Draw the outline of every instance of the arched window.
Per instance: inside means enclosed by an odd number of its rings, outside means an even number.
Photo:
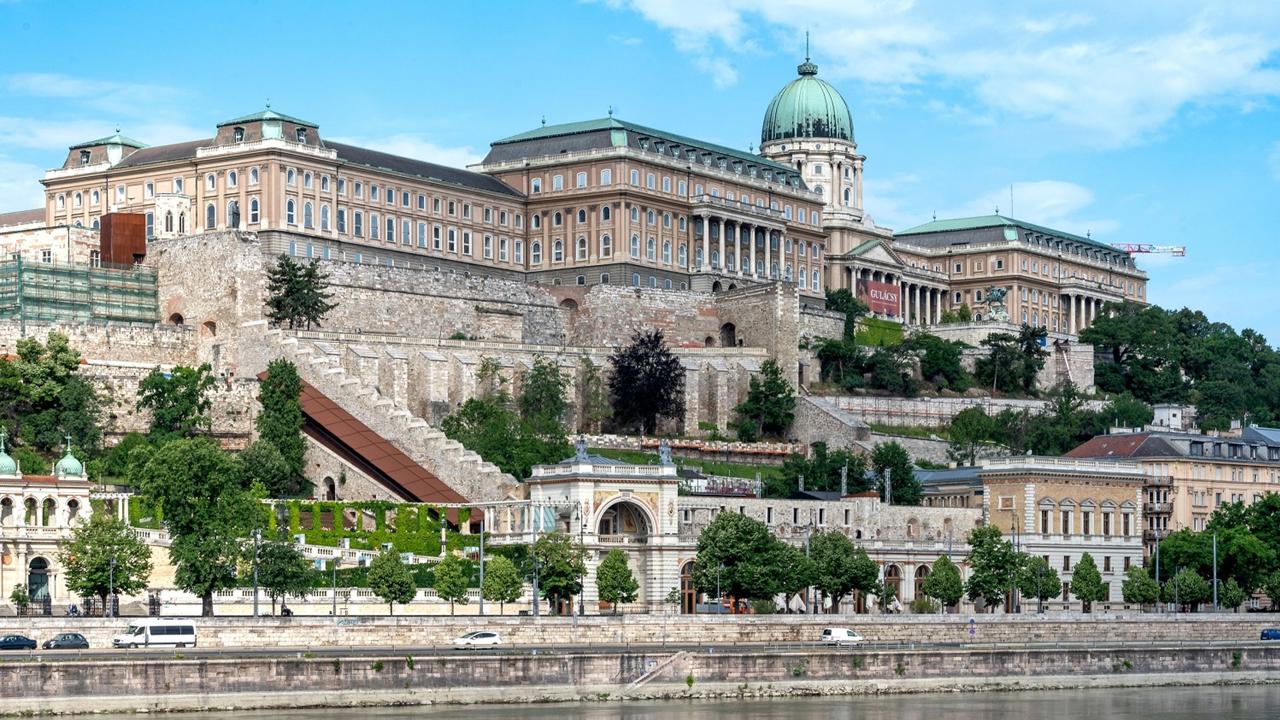
[[[166,211],[164,222],[164,228],[166,233],[172,233],[174,229],[174,217],[172,211]]]
[[[651,288],[657,288],[658,285],[656,276],[648,276],[648,286]]]
[[[206,189],[211,191],[216,189],[216,178],[215,174],[211,173],[206,175]]]
[[[583,188],[587,187],[587,172],[578,172],[575,177],[575,186],[578,188]]]
[[[56,208],[60,211],[65,209],[65,196],[60,194],[56,196]]]
[[[817,291],[821,289],[820,287],[819,272],[818,270],[813,270],[811,276],[811,286],[812,290]]]
[[[577,222],[580,224],[585,224],[587,221],[587,214],[585,209],[579,209],[577,213]]]
[[[609,273],[602,273],[600,276],[600,284],[609,284]]]
[[[236,170],[232,170],[227,173],[228,187],[233,188],[237,187],[238,183],[238,174]]]
[[[536,230],[541,228],[541,218],[540,214],[536,213],[531,216],[531,222],[532,228]]]
[[[259,199],[255,197],[250,199],[249,210],[249,224],[258,224],[260,221],[260,203]]]
[[[227,202],[226,217],[228,226],[234,229],[238,229],[241,223],[239,204],[237,200],[231,200]]]
[[[851,196],[850,189],[846,188],[843,192],[843,197],[845,205],[849,205]]]
[[[216,228],[216,208],[213,203],[209,203],[206,208],[205,229],[208,230],[212,230]]]
[[[180,212],[178,218],[178,233],[183,235],[186,231],[185,212]],[[94,227],[97,228],[98,226],[98,222],[96,218],[94,222]]]
[[[580,236],[577,241],[576,250],[576,259],[581,260],[586,260],[588,256],[588,247],[587,238],[584,236]]]
[[[249,173],[249,186],[255,186],[259,184],[259,172],[257,167],[251,167]]]
[[[640,258],[640,239],[638,235],[634,235],[631,237],[630,250],[631,257],[638,259]]]
[[[633,273],[631,277],[631,284],[635,287],[639,287],[641,283],[640,275],[637,273]]]
[[[611,222],[611,207],[607,205],[601,208],[601,222]]]
[[[322,205],[320,214],[321,218],[321,229],[324,231],[328,231],[330,227],[330,209],[328,205]]]
[[[820,194],[823,193],[823,188],[821,185],[817,185],[813,188],[815,192]]]
[[[385,240],[390,243],[395,243],[396,225],[395,218],[389,216],[385,218],[385,223],[386,231]]]
[[[650,236],[647,240],[646,245],[646,256],[648,260],[656,260],[656,241],[654,237]]]
[[[563,215],[559,212],[555,212],[553,215],[553,226],[560,227],[563,223]]]
[[[286,204],[286,220],[287,224],[296,224],[296,205],[295,200],[289,199]]]
[[[703,265],[704,261],[703,252],[701,246],[695,246],[695,266],[700,267]]]
[[[73,205],[76,209],[82,207],[83,201],[83,195],[79,192],[75,192],[73,200]]]
[[[666,229],[671,227],[671,215],[668,213],[664,213],[663,218],[663,225]]]
[[[563,242],[558,239],[553,242],[553,255],[552,262],[563,262],[564,258],[563,249]]]
[[[600,171],[600,185],[611,185],[611,169],[605,168]]]
[[[677,253],[678,265],[684,268],[687,264],[687,245],[682,243],[678,247]]]
[[[328,192],[330,184],[330,179],[328,175],[322,175],[321,178],[321,191]]]
[[[651,226],[656,225],[656,212],[653,210],[649,210],[646,215],[647,224]]]
[[[580,286],[587,284],[585,280],[585,275],[577,275],[576,278],[576,284]]]
[[[610,235],[606,234],[601,236],[600,245],[600,257],[605,258],[610,258],[612,255],[612,241]]]
[[[665,264],[670,264],[672,259],[671,241],[664,240],[662,250],[662,262]]]
[[[798,274],[798,280],[800,289],[807,289],[807,284],[808,277],[806,272],[801,268]]]
[[[784,269],[784,280],[788,282],[792,281],[792,265],[787,264]]]
[[[313,176],[311,172],[305,172],[304,175],[303,184],[304,188],[310,189],[313,185]]]
[[[369,238],[374,240],[379,239],[380,229],[380,222],[379,215],[370,212],[369,219]],[[451,238],[454,231],[451,227],[450,232]],[[455,248],[450,247],[451,252],[455,251]]]
[[[559,191],[563,190],[564,186],[563,175],[555,175],[552,179],[553,191]]]
[[[632,169],[630,172],[630,184],[638,186],[640,182],[640,175],[638,170]],[[639,285],[638,276],[635,276],[636,281],[634,284]]]
[[[530,260],[531,264],[540,264],[542,260],[542,246],[540,241],[536,241],[532,243],[530,251]]]
[[[303,224],[305,228],[313,228],[313,205],[309,202],[305,202],[303,210]]]

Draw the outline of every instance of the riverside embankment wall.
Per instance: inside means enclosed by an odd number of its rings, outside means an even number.
[[[526,702],[554,699],[609,699],[623,697],[706,697],[725,695],[844,693],[971,689],[995,679],[1007,687],[1062,687],[1090,685],[1093,678],[1106,678],[1110,684],[1150,685],[1195,683],[1199,674],[1217,681],[1273,681],[1280,670],[1280,646],[1166,647],[1095,649],[864,651],[858,649],[778,652],[584,653],[570,654],[378,655],[319,658],[159,659],[0,663],[0,713],[17,714],[221,708],[255,708],[455,702]]]
[[[1272,614],[1169,615],[1138,614],[1122,615],[1052,613],[1041,616],[976,615],[973,635],[969,633],[968,616],[903,615],[755,616],[659,615],[588,616],[577,619],[558,617],[433,617],[414,616],[370,617],[329,617],[195,618],[201,648],[278,647],[282,648],[337,647],[412,647],[443,646],[462,633],[482,629],[498,631],[506,644],[518,646],[582,644],[700,644],[795,643],[816,641],[824,626],[853,627],[872,643],[975,643],[1018,644],[1029,642],[1096,643],[1119,642],[1244,642],[1257,640],[1263,628],[1280,626],[1280,617]],[[0,618],[0,634],[23,633],[41,642],[59,632],[83,632],[93,648],[110,647],[110,639],[128,623],[128,618],[112,619],[52,617],[22,618]]]

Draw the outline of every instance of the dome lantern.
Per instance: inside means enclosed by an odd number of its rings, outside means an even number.
[[[65,436],[65,443],[66,447],[64,457],[57,462],[54,468],[54,475],[57,477],[64,477],[68,476],[79,477],[84,476],[84,468],[80,461],[75,458],[71,451],[71,437],[69,434]]]

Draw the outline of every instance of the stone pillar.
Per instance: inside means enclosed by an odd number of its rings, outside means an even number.
[[[944,295],[945,291],[942,289],[934,289],[934,296],[935,300],[934,309],[934,325],[940,325],[942,321],[943,306],[944,300]]]
[[[765,261],[764,266],[766,278],[773,279],[771,267],[772,263],[772,256],[771,249],[773,230],[766,227],[765,236]]]
[[[703,234],[702,241],[702,260],[699,269],[705,273],[710,263],[710,215],[702,215]]]
[[[907,318],[909,323],[916,324],[922,324],[920,320],[920,289],[919,285],[913,284],[909,286],[910,302],[909,300],[910,310]],[[913,314],[916,319],[911,319]]]
[[[722,220],[718,222],[719,236],[718,242],[719,254],[719,270],[724,273],[726,255],[725,248],[725,222]]]

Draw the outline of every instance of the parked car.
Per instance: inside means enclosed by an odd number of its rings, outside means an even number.
[[[23,649],[32,650],[36,649],[37,645],[33,639],[20,635],[9,635],[0,638],[0,650],[21,650]]]
[[[112,639],[113,646],[119,648],[129,648],[167,646],[179,648],[197,647],[197,631],[191,620],[166,619],[152,618],[131,621],[127,629]]]
[[[1268,628],[1261,631],[1260,639],[1265,641],[1270,640],[1280,640],[1280,629],[1274,628]]]
[[[45,641],[41,646],[45,649],[88,649],[89,645],[86,638],[82,635],[78,633],[63,633],[57,635],[50,639]]]
[[[500,645],[502,641],[500,637],[497,633],[488,631],[475,631],[456,638],[452,641],[455,646],[464,647],[491,646]]]
[[[823,644],[842,646],[858,646],[865,643],[865,639],[855,631],[847,628],[825,628],[822,632],[820,640]]]

